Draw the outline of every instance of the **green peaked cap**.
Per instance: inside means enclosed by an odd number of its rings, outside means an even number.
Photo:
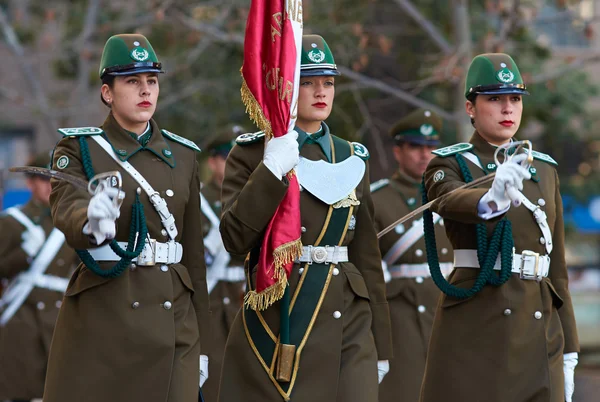
[[[128,75],[145,72],[163,73],[162,67],[152,46],[146,37],[140,34],[119,34],[109,38],[105,44],[100,65],[99,72],[100,78],[106,75]]]
[[[439,145],[440,141],[439,137],[443,123],[441,118],[429,109],[421,108],[412,112],[394,124],[389,133],[397,143],[404,142],[426,145]]]
[[[340,74],[336,66],[331,50],[323,38],[318,35],[303,35],[302,40],[301,62],[300,71],[300,76],[320,76],[324,75],[335,76],[339,76]]]
[[[210,137],[203,148],[210,156],[215,156],[219,155],[225,157],[229,154],[235,143],[237,137],[246,132],[244,128],[238,125],[234,125],[218,131]]]
[[[469,68],[466,79],[465,96],[468,97],[473,94],[520,94],[529,95],[527,91],[518,67],[510,55],[499,53],[488,53],[476,56],[472,61]]]

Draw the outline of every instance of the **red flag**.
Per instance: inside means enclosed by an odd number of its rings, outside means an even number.
[[[302,34],[302,0],[252,0],[247,22],[244,45],[244,62],[241,70],[243,81],[241,91],[242,99],[251,118],[265,134],[267,139],[284,135],[294,127],[297,105]],[[257,272],[256,289],[250,290],[245,299],[246,304],[255,310],[263,310],[283,297],[294,260],[302,254],[299,186],[294,171],[287,173],[289,188],[268,226],[262,243]]]

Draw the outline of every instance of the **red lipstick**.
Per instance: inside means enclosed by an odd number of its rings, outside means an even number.
[[[139,103],[138,102],[137,106],[145,108],[148,108],[152,106],[152,103],[147,101],[144,101]]]
[[[320,108],[326,108],[327,106],[327,104],[323,102],[319,102],[312,104],[313,107]]]
[[[506,127],[512,127],[514,124],[514,122],[510,120],[505,120],[499,123],[500,124]]]

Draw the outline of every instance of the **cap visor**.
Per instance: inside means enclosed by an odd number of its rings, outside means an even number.
[[[124,71],[107,73],[106,75],[120,76],[133,75],[141,73],[148,73],[152,72],[157,73],[164,73],[164,71],[163,70],[150,67],[146,68],[142,68]]]
[[[339,71],[335,70],[328,69],[324,69],[322,70],[301,70],[300,72],[300,76],[302,77],[323,76],[340,76],[341,74]]]
[[[441,145],[441,141],[438,139],[416,138],[412,137],[414,138],[405,138],[397,140],[396,141],[397,144],[407,143],[419,145],[436,146]]]
[[[514,94],[529,95],[529,92],[525,90],[517,89],[512,89],[506,88],[508,89],[500,89],[492,91],[487,91],[477,92],[474,94],[481,95],[486,95],[505,94]]]

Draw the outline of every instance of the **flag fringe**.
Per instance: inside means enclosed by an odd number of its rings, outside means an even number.
[[[264,114],[264,113],[260,105],[249,88],[244,77],[241,69],[240,71],[242,76],[241,97],[243,103],[246,107],[246,112],[259,129],[264,132],[267,139],[273,138],[273,133],[271,124]]]
[[[273,278],[277,280],[274,284],[260,292],[253,290],[248,291],[244,298],[244,304],[248,307],[255,311],[261,311],[265,310],[283,297],[285,290],[288,285],[288,281],[285,269],[285,265],[292,262],[302,254],[302,244],[300,239],[293,241],[280,246],[273,251],[274,263],[274,271]]]

